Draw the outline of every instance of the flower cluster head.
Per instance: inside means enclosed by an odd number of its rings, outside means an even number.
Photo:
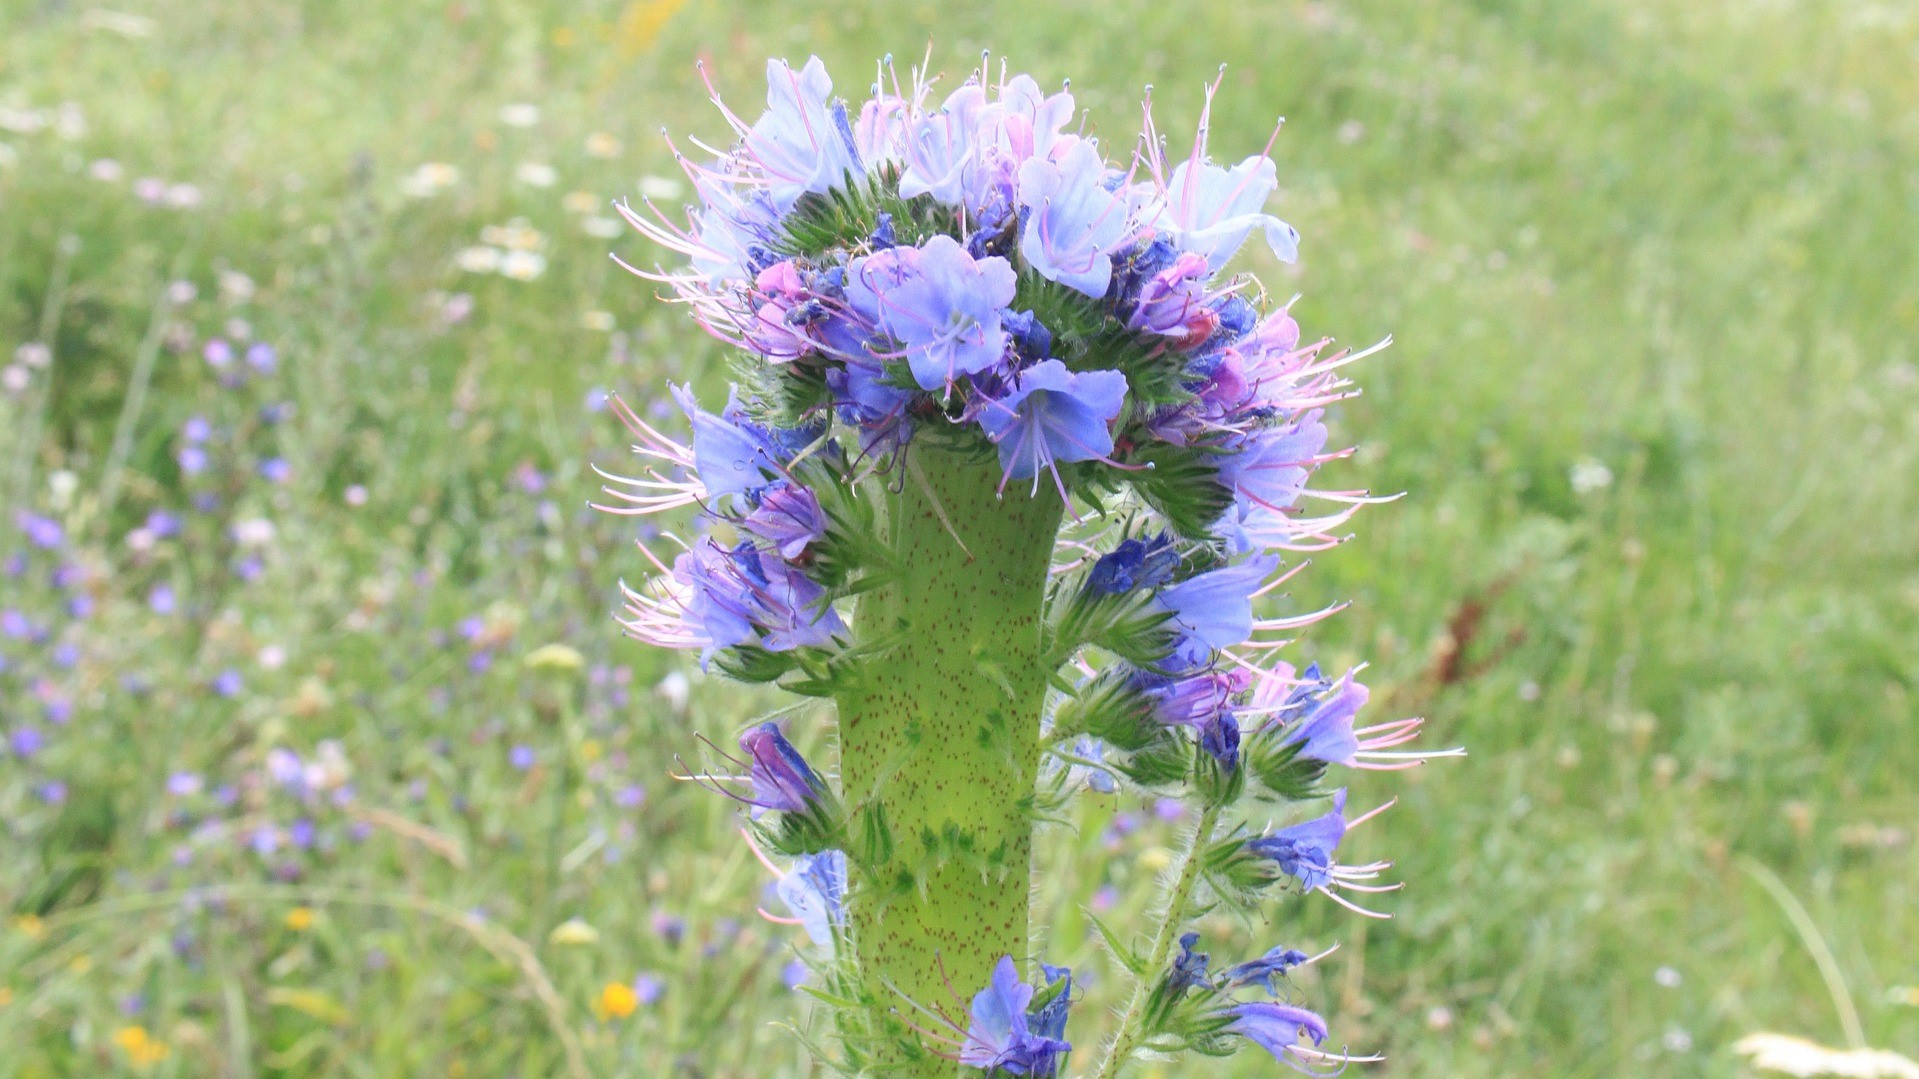
[[[982,68],[948,89],[916,69],[903,84],[889,58],[865,98],[848,99],[816,57],[800,67],[769,61],[765,110],[749,121],[713,97],[733,135],[724,148],[677,155],[698,200],[680,216],[648,203],[621,213],[678,265],[632,271],[662,285],[737,356],[723,407],[710,412],[683,386],[646,415],[613,398],[643,463],[635,476],[606,475],[610,513],[689,512],[690,538],[644,529],[653,575],[625,592],[627,631],[648,643],[696,652],[703,667],[815,697],[834,697],[900,642],[852,610],[859,597],[911,579],[919,553],[894,543],[888,499],[931,487],[922,464],[978,467],[1001,501],[1047,499],[1065,519],[1042,603],[1038,684],[1057,688],[1042,710],[1053,775],[1109,792],[1119,784],[1195,798],[1207,814],[1192,857],[1218,901],[1257,903],[1284,887],[1341,898],[1339,891],[1370,891],[1383,863],[1344,866],[1335,855],[1355,819],[1322,780],[1330,768],[1412,768],[1428,756],[1397,749],[1419,732],[1419,719],[1358,726],[1366,686],[1275,661],[1274,652],[1339,607],[1272,615],[1263,604],[1372,497],[1310,486],[1316,469],[1347,452],[1329,448],[1328,410],[1354,392],[1341,372],[1357,355],[1303,339],[1288,304],[1269,303],[1256,280],[1230,268],[1244,250],[1292,262],[1299,235],[1266,209],[1279,184],[1270,151],[1217,163],[1206,145],[1214,82],[1187,150],[1170,154],[1148,104],[1137,140],[1106,140],[1087,129],[1069,92]],[[862,820],[857,842],[830,787],[769,724],[749,730],[731,776],[702,777],[751,807],[759,840],[800,862],[778,873],[780,895],[816,941],[831,941],[848,875],[887,840],[878,815]],[[1190,937],[1158,993],[1163,1009],[1140,1029],[1167,1034],[1180,1014],[1189,1046],[1238,1035],[1301,1067],[1347,1059],[1319,1052],[1326,1025],[1303,1008],[1223,994],[1274,984],[1305,957],[1284,949],[1213,975]],[[1005,959],[972,1003],[970,1025],[940,1034],[964,1063],[992,1073],[1048,1076],[1059,1066],[1071,977],[1050,970],[1037,990]],[[1284,804],[1332,799],[1332,811],[1283,828],[1211,830],[1245,794]]]

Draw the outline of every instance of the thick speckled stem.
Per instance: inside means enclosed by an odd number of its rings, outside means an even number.
[[[892,1008],[924,1029],[942,1026],[912,1004],[950,1016],[963,1029],[967,999],[986,984],[999,956],[1026,960],[1035,783],[1040,715],[1048,675],[1040,663],[1043,595],[1062,506],[1053,491],[1016,483],[1000,498],[996,462],[916,444],[899,493],[888,498],[882,526],[902,572],[899,580],[862,598],[855,623],[861,642],[888,642],[839,699],[842,792],[856,823],[875,806],[882,812],[891,849],[851,869],[850,940],[860,981],[876,1005],[876,1027]],[[888,1076],[955,1075],[956,1066],[929,1055],[907,1065],[912,1054],[877,1038],[865,1048]],[[926,1040],[926,1048],[951,1054],[954,1047]]]

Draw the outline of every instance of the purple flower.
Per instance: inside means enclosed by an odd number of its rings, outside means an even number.
[[[1224,973],[1230,984],[1246,986],[1261,985],[1271,995],[1278,995],[1276,979],[1285,976],[1289,970],[1308,962],[1310,958],[1303,952],[1276,946],[1260,957],[1230,968]]]
[[[744,135],[742,155],[760,170],[771,198],[784,211],[805,193],[825,193],[842,183],[847,173],[860,173],[843,107],[829,104],[833,84],[821,60],[813,56],[797,74],[783,59],[767,61],[767,110]]]
[[[909,122],[898,144],[905,165],[900,174],[899,194],[906,199],[928,194],[944,205],[963,206],[968,168],[976,165],[977,129],[987,100],[984,88],[971,81],[952,92],[937,112],[926,113]]]
[[[198,794],[203,788],[204,782],[200,775],[190,772],[175,772],[169,776],[166,786],[168,793],[176,797],[188,797]]]
[[[664,993],[665,983],[658,977],[650,973],[640,973],[633,982],[632,986],[640,1004],[650,1006],[657,1002]]]
[[[775,653],[801,647],[825,647],[846,628],[827,599],[823,588],[774,553],[743,543],[729,550],[708,539],[675,559],[672,576],[686,590],[684,618],[708,651],[752,643]]]
[[[36,628],[30,619],[20,610],[14,608],[0,609],[0,633],[19,639],[30,638],[36,636]]]
[[[176,516],[161,510],[153,510],[147,518],[143,527],[156,539],[164,539],[176,535],[180,530],[180,519]]]
[[[516,744],[509,750],[508,759],[511,766],[520,771],[526,771],[532,768],[537,760],[537,753],[532,747],[522,744]]]
[[[1091,371],[1073,374],[1059,360],[1047,360],[1018,374],[1016,387],[1000,398],[984,402],[978,409],[978,421],[996,446],[1003,473],[1002,483],[1013,478],[1034,478],[1036,490],[1039,472],[1050,470],[1059,484],[1057,463],[1104,459],[1114,448],[1108,425],[1123,408],[1127,386],[1124,375],[1116,371]]]
[[[191,417],[182,425],[182,437],[189,443],[204,443],[211,437],[212,431],[211,425],[204,417],[196,415]]]
[[[1343,814],[1346,799],[1344,788],[1333,794],[1333,811],[1321,816],[1248,841],[1247,848],[1254,853],[1272,860],[1281,872],[1298,880],[1303,892],[1323,888],[1333,882],[1333,854],[1349,828]]]
[[[1036,990],[1022,981],[1012,958],[1004,955],[995,966],[990,983],[973,998],[970,1009],[971,1019],[960,1052],[960,1064],[992,1072],[996,1070],[1013,1075],[1048,1076],[1055,1074],[1058,1055],[1072,1051],[1071,1043],[1033,1031],[1027,1008]]]
[[[317,827],[311,819],[303,817],[297,819],[289,826],[288,831],[289,840],[294,846],[304,850],[312,847],[317,837]]]
[[[259,464],[260,475],[272,483],[281,484],[287,482],[291,477],[291,466],[285,459],[276,457],[265,460]]]
[[[23,511],[16,514],[15,522],[31,544],[42,549],[56,549],[64,543],[64,532],[60,524],[51,518]]]
[[[226,368],[233,362],[233,351],[231,345],[222,338],[213,338],[206,343],[203,349],[203,356],[208,365],[218,370]]]
[[[1112,276],[1111,253],[1126,242],[1131,226],[1128,199],[1106,186],[1108,171],[1093,141],[1079,141],[1055,160],[1034,158],[1019,166],[1017,194],[1019,205],[1026,211],[1019,249],[1029,265],[1042,276],[1097,299],[1105,295]]]
[[[243,678],[237,670],[229,668],[220,672],[211,682],[210,687],[214,692],[223,697],[230,698],[236,697],[243,691],[244,685]]]
[[[1277,1059],[1309,1074],[1321,1074],[1302,1067],[1302,1060],[1316,1060],[1318,1056],[1297,1044],[1303,1032],[1316,1048],[1329,1036],[1325,1021],[1314,1013],[1302,1008],[1277,1002],[1258,1001],[1237,1004],[1230,1009],[1234,1019],[1228,1030],[1252,1041],[1268,1051]]]
[[[19,726],[10,733],[8,742],[10,750],[14,755],[23,759],[30,758],[38,753],[45,745],[45,737],[39,729],[29,726]]]
[[[634,784],[622,788],[615,794],[614,803],[622,808],[629,809],[637,808],[645,802],[647,792],[645,786]]]
[[[807,813],[819,808],[829,789],[774,723],[767,722],[750,729],[739,740],[740,747],[750,758],[751,794],[742,799],[753,806],[786,812]]]
[[[176,455],[176,459],[182,472],[191,475],[198,474],[206,469],[209,459],[206,451],[198,445],[189,445],[180,449]]]
[[[817,497],[809,488],[781,481],[748,496],[754,504],[752,510],[739,522],[742,529],[772,543],[781,556],[789,560],[798,559],[808,546],[822,538],[826,531],[826,519]]]
[[[1132,330],[1173,338],[1174,348],[1193,349],[1206,342],[1219,327],[1219,316],[1206,301],[1205,284],[1211,273],[1204,256],[1189,252],[1178,256],[1143,283],[1127,325]]]
[[[973,258],[960,243],[945,235],[934,236],[920,248],[894,247],[853,261],[848,268],[846,290],[851,306],[899,343],[918,386],[929,391],[948,387],[961,375],[977,374],[995,368],[1004,358],[1008,338],[1001,325],[1001,310],[1013,300],[1017,277],[1010,263],[1001,257]]]
[[[66,801],[68,794],[68,788],[65,783],[57,780],[50,780],[39,785],[36,792],[42,801],[50,805],[61,805]]]
[[[790,990],[796,990],[807,982],[810,973],[809,969],[803,961],[796,959],[786,964],[782,969],[782,983]]]
[[[264,342],[256,342],[249,347],[245,354],[246,362],[257,371],[263,374],[272,374],[277,366],[277,354],[273,346]]]
[[[165,583],[155,584],[149,593],[148,602],[149,608],[156,614],[164,616],[173,614],[177,607],[176,596],[171,586]]]

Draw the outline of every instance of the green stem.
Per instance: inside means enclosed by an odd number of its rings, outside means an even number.
[[[1197,882],[1205,847],[1217,823],[1220,807],[1209,805],[1203,812],[1188,848],[1185,852],[1147,961],[1136,980],[1135,989],[1106,1056],[1097,1073],[1097,1079],[1113,1079],[1137,1048],[1144,1034],[1140,1026],[1148,1000],[1171,955],[1172,946],[1184,927],[1186,910]]]
[[[849,1031],[849,1047],[887,1075],[952,1076],[955,1065],[935,1054],[894,1017],[910,1016],[917,1027],[938,1025],[913,1005],[963,1017],[966,999],[986,984],[1000,956],[1026,957],[1040,714],[1048,680],[1041,651],[1044,591],[1062,508],[1057,499],[1014,488],[1001,499],[992,462],[917,443],[900,492],[885,497],[881,532],[901,571],[893,581],[860,599],[855,628],[861,645],[875,649],[838,697],[842,787],[853,821],[849,939],[853,968],[871,1006],[864,1031]]]

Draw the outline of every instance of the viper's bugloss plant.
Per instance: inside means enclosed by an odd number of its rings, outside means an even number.
[[[1169,154],[1148,110],[1136,151],[1116,166],[1076,121],[1072,96],[981,70],[937,104],[923,71],[902,88],[889,61],[866,102],[848,105],[816,58],[800,69],[769,62],[767,110],[751,124],[720,106],[738,139],[705,162],[680,157],[700,199],[681,225],[653,207],[621,209],[639,231],[685,260],[679,269],[635,272],[666,285],[736,356],[734,388],[716,412],[673,390],[692,432],[683,442],[616,401],[647,465],[608,487],[613,513],[697,510],[696,533],[648,555],[657,573],[627,595],[627,631],[650,644],[697,651],[704,668],[832,702],[837,714],[837,787],[766,721],[691,774],[749,806],[748,843],[778,877],[778,894],[818,948],[811,991],[834,1013],[836,1049],[814,1045],[848,1073],[1056,1075],[1070,1056],[1071,973],[1034,962],[1028,920],[1036,823],[1068,788],[1128,786],[1196,802],[1199,821],[1141,945],[1105,926],[1108,946],[1136,984],[1107,1046],[1082,1046],[1089,1070],[1110,1077],[1141,1052],[1225,1054],[1251,1042],[1301,1070],[1336,1069],[1357,1058],[1334,1046],[1320,1016],[1287,1000],[1286,971],[1312,960],[1283,946],[1212,976],[1188,926],[1202,909],[1261,910],[1285,891],[1319,892],[1358,911],[1385,865],[1339,861],[1351,819],[1331,768],[1407,768],[1425,757],[1400,750],[1419,720],[1355,727],[1366,687],[1273,659],[1292,634],[1337,609],[1263,617],[1254,608],[1326,546],[1369,495],[1306,486],[1329,452],[1326,409],[1352,392],[1340,371],[1360,356],[1301,339],[1288,305],[1267,304],[1256,280],[1223,272],[1251,236],[1290,262],[1297,233],[1265,210],[1277,169],[1264,152],[1227,167],[1207,157],[1207,103],[1188,151]]]

